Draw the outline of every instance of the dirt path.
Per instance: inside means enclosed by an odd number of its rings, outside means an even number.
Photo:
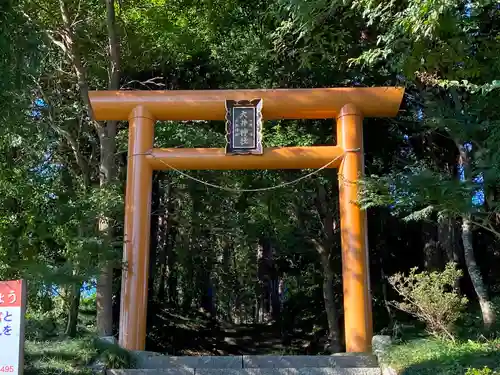
[[[166,312],[161,316],[157,316],[153,323],[148,337],[147,350],[175,355],[231,355],[254,354],[306,354],[309,350],[311,340],[306,337],[283,337],[277,324],[237,325],[212,323],[203,319],[191,319]]]

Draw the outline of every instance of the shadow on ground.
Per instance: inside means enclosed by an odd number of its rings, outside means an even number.
[[[174,314],[165,310],[150,319],[150,325],[146,350],[174,355],[231,355],[274,354],[312,354],[311,351],[315,351],[314,344],[316,338],[310,334],[311,330],[305,329],[301,331],[296,331],[291,334],[283,334],[279,324],[253,324],[241,325],[221,324],[213,322],[201,315],[194,317],[185,317]]]

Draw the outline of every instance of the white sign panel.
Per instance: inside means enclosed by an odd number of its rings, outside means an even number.
[[[0,374],[22,374],[24,365],[24,323],[26,295],[25,290],[25,283],[21,280],[15,280],[11,281],[0,281]]]

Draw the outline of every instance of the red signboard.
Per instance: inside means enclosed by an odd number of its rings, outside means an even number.
[[[12,281],[0,281],[0,348],[3,348],[0,352],[0,373],[23,374],[24,358],[24,321],[26,301],[26,289],[24,280],[14,280]]]

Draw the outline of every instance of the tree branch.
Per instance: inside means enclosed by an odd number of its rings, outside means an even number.
[[[45,94],[44,90],[34,77],[32,77],[34,83],[37,87],[40,95],[45,104],[49,106],[49,110],[47,111],[48,119],[48,124],[55,132],[63,137],[71,149],[74,155],[76,162],[80,169],[84,179],[86,186],[90,186],[90,174],[89,165],[83,154],[80,151],[79,143],[75,137],[67,130],[60,126],[56,125],[56,122],[52,115],[51,108],[54,108],[50,104],[50,102]]]
[[[86,72],[81,60],[80,52],[76,43],[76,39],[73,30],[73,22],[70,22],[70,15],[66,4],[64,0],[59,0],[61,16],[63,23],[63,32],[60,33],[67,51],[67,54],[71,61],[77,77],[81,98],[86,108],[87,114],[91,122],[99,133],[101,126],[97,121],[92,120],[92,110],[89,97],[89,88],[86,79]]]

